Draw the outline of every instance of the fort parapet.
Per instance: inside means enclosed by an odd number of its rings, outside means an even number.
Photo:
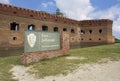
[[[98,20],[87,20],[79,21],[79,26],[81,27],[85,27],[88,26],[86,27],[90,26],[88,27],[92,26],[94,27],[95,26],[105,26],[113,23],[113,21],[108,19],[100,19]]]
[[[11,15],[20,16],[21,17],[32,18],[44,21],[48,21],[60,23],[72,24],[75,25],[76,24],[77,26],[78,22],[78,21],[66,18],[66,17],[59,16],[51,14],[41,11],[37,11],[23,8],[21,8],[9,5],[4,4],[0,4],[0,13],[4,14],[8,15],[7,14]]]

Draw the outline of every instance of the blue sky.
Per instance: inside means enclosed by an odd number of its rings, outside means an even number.
[[[13,4],[11,5],[22,7],[31,9],[36,10],[40,10],[45,11],[51,13],[55,13],[56,9],[55,1],[53,0],[48,0],[50,1],[46,0],[30,0],[29,2],[25,0],[10,0],[10,4]]]
[[[113,26],[113,35],[118,38],[120,39],[120,0],[0,0],[0,3],[10,4],[16,6],[30,9],[34,10],[38,10],[45,11],[49,13],[55,13],[55,12],[57,8],[58,7],[61,11],[62,12],[64,13],[66,17],[78,20],[96,19],[110,19],[114,21]]]
[[[110,7],[119,3],[120,3],[120,1],[118,0],[91,0],[92,5],[96,7],[98,9],[102,10],[110,8]]]

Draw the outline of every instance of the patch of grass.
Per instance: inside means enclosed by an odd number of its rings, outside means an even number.
[[[120,39],[115,38],[115,42],[118,43],[120,43]]]
[[[61,74],[65,75],[70,72],[77,68],[77,67],[79,64],[90,63],[96,63],[100,60],[108,58],[109,59],[113,61],[115,61],[120,60],[120,44],[113,44],[115,45],[110,45],[98,46],[85,48],[75,49],[70,50],[70,55],[66,56],[63,56],[55,58],[48,60],[44,60],[37,63],[33,63],[27,66],[27,67],[32,66],[32,68],[28,71],[32,74],[33,73],[35,74],[37,78],[42,78],[46,76],[50,76],[54,75]],[[23,65],[20,62],[20,58],[21,57],[17,56],[12,57],[14,56],[10,57],[0,58],[0,81],[16,81],[12,79],[12,74],[9,72],[12,67],[12,65]],[[67,59],[65,58],[69,56],[76,57],[82,57],[87,58],[82,60],[78,59]]]
[[[0,81],[17,81],[12,79],[12,74],[10,73],[10,69],[12,69],[13,65],[21,65],[20,61],[20,57],[19,54],[20,56],[23,52],[23,49],[11,49],[7,50],[0,50]]]
[[[76,63],[72,63],[76,61],[74,61],[65,59],[66,56],[64,56],[62,57],[56,58],[48,60],[45,60],[38,63],[33,64],[33,70],[32,72],[31,70],[31,72],[36,74],[37,77],[42,77],[49,76],[53,75],[60,74],[66,75],[68,72],[69,71],[73,69],[73,67],[77,66],[74,64]],[[34,71],[35,70],[36,70],[38,71]]]
[[[113,61],[118,60],[120,59],[120,44],[115,44],[117,45],[107,45],[92,47],[79,49],[73,50],[70,51],[71,55],[76,56],[81,56],[87,58],[88,58],[88,62],[96,62],[100,60],[105,58],[109,58],[111,60],[115,60]]]
[[[56,58],[49,60],[45,60],[38,63],[36,63],[32,65],[33,67],[33,71],[30,72],[36,74],[37,77],[42,77],[55,75],[60,74],[66,74],[70,71],[74,71],[72,70],[76,69],[77,65],[87,63],[96,63],[105,58],[109,58],[107,59],[114,61],[120,60],[120,44],[116,44],[118,45],[108,45],[100,46],[85,48],[76,49],[70,50],[70,56],[80,57],[84,57],[88,59],[81,60],[77,59],[74,59],[70,60],[65,58],[68,56],[64,56]]]
[[[16,65],[20,64],[20,57],[7,57],[3,58],[0,58],[0,81],[17,81],[12,79],[12,74],[11,76],[10,70],[12,67],[12,65]]]

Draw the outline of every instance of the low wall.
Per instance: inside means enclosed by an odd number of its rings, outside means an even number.
[[[8,45],[4,44],[6,45],[1,44],[3,45],[0,44],[0,50],[4,50],[8,49],[6,50],[11,49],[19,49],[23,48],[23,47],[22,43],[21,45],[9,45],[11,44]]]
[[[70,44],[69,46],[69,34],[64,32],[61,34],[61,49],[59,50],[45,51],[41,52],[37,52],[23,53],[21,56],[21,60],[23,64],[28,64],[33,62],[37,62],[44,59],[50,59],[51,58],[60,56],[68,54],[70,46],[69,48]]]

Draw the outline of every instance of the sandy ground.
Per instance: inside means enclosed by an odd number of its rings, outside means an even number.
[[[14,66],[11,70],[12,73],[14,77],[12,78],[17,79],[20,81],[120,81],[120,61],[115,61],[113,62],[109,61],[111,62],[100,64],[91,64],[79,65],[78,69],[77,69],[71,73],[69,73],[69,74],[65,76],[65,75],[49,76],[42,79],[38,79],[33,76],[35,75],[31,75],[27,73],[28,69],[29,71],[31,67],[18,66]]]

